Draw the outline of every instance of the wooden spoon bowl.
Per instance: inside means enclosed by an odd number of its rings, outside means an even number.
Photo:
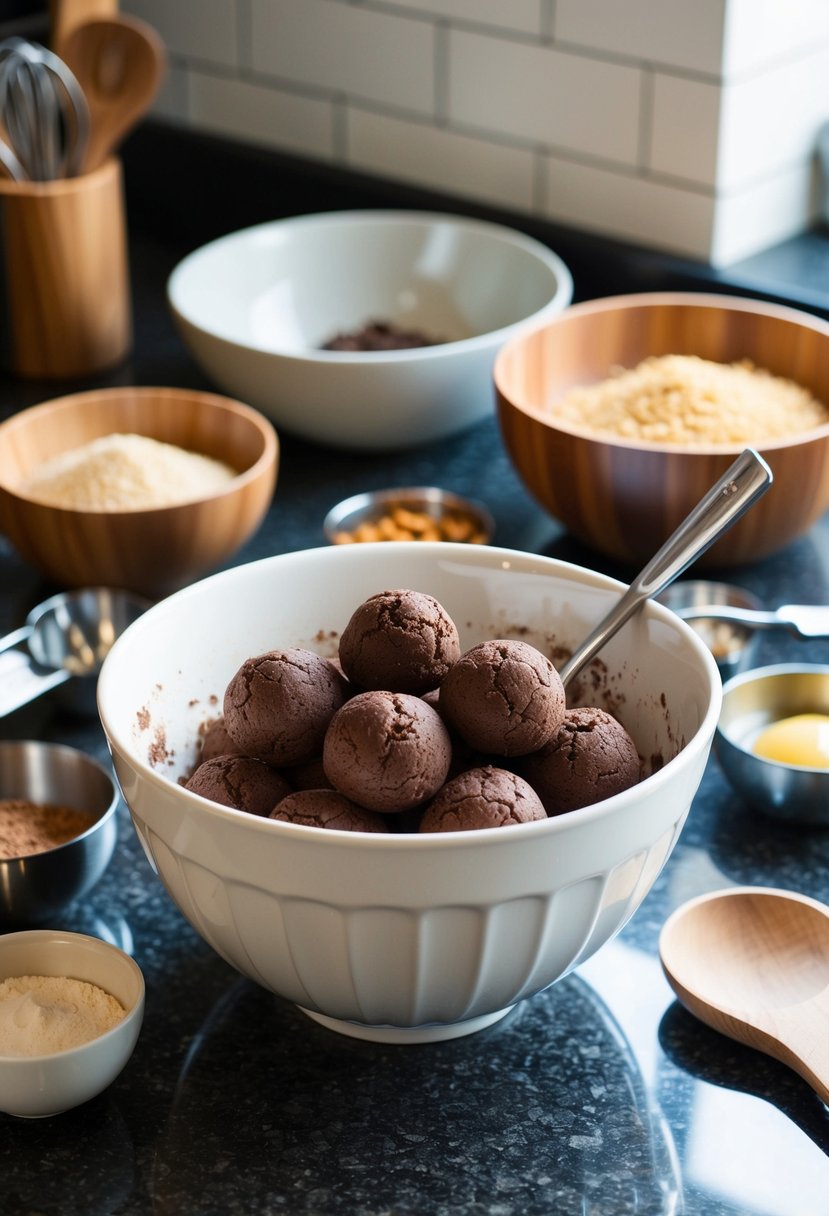
[[[143,21],[125,16],[113,16],[93,19],[75,27],[66,37],[62,57],[75,76],[87,99],[90,118],[90,132],[81,172],[88,172],[98,167],[112,154],[130,129],[148,110],[157,93],[166,72],[166,52],[162,41],[154,29]]]
[[[682,905],[664,924],[659,943],[661,963],[670,984],[685,1007],[713,1029],[782,1061],[804,1078],[825,1103],[829,1098],[829,907],[805,896],[773,888],[739,887],[707,894]]]

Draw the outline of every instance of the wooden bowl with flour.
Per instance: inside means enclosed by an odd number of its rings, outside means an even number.
[[[775,480],[769,492],[699,560],[700,566],[730,566],[755,561],[783,548],[810,528],[829,506],[829,323],[802,311],[759,301],[700,293],[647,293],[600,299],[576,305],[538,328],[514,338],[498,353],[494,373],[498,413],[505,446],[518,473],[533,496],[578,539],[624,563],[640,564],[654,553],[746,446],[758,450],[771,467]],[[600,389],[606,397],[624,397],[619,369],[636,370],[644,360],[686,357],[724,366],[711,372],[715,380],[733,364],[749,361],[754,380],[703,387],[665,384],[673,415],[662,429],[636,425],[603,432],[592,426],[585,390]],[[761,370],[781,382],[782,409],[766,408],[769,385]],[[825,408],[801,414],[797,398],[802,389]],[[577,390],[576,406],[566,414],[558,412],[565,398],[570,405]],[[774,427],[773,413],[786,415],[783,426]]]
[[[182,389],[152,387],[121,387],[80,393],[36,405],[0,424],[0,528],[25,560],[61,586],[116,586],[158,599],[202,576],[232,556],[257,530],[271,502],[278,475],[279,441],[271,424],[253,408],[218,395]]]

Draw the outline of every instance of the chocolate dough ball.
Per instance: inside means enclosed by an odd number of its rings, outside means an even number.
[[[202,744],[199,759],[200,763],[219,755],[244,754],[230,737],[225,726],[223,718],[218,718],[208,725],[202,737]]]
[[[386,833],[390,830],[387,818],[356,804],[335,790],[322,788],[298,791],[288,795],[274,809],[268,817],[311,827],[361,832]]]
[[[458,733],[472,749],[495,756],[518,756],[537,750],[558,730],[564,716],[565,696],[560,677],[550,660],[529,644],[518,640],[493,640],[483,642],[466,652],[451,668],[440,687],[439,702],[441,713],[450,728]]]
[[[260,760],[250,757],[232,754],[215,756],[200,764],[186,783],[186,788],[214,802],[259,816],[268,816],[275,806],[292,791],[288,782],[276,771]]]
[[[333,717],[325,738],[323,753],[324,772],[335,788],[360,805],[379,812],[399,812],[413,808],[432,796],[445,781],[451,757],[451,745],[448,733],[439,715],[417,696],[373,689],[357,695],[345,703]]]
[[[445,784],[424,811],[420,824],[420,832],[463,831],[507,826],[547,818],[544,808],[537,794],[523,778],[509,771],[491,766],[485,766],[465,771]]]
[[[348,679],[365,690],[384,690],[418,694],[437,687],[461,653],[457,628],[443,607],[432,596],[409,590],[393,590],[379,593],[369,598],[355,610],[344,630],[339,643],[339,656],[344,673]]]
[[[323,765],[322,756],[319,755],[304,763],[288,766],[283,770],[286,778],[294,791],[315,789],[332,788],[331,784],[325,776]]]
[[[562,725],[554,737],[540,750],[522,761],[521,772],[537,792],[550,816],[581,808],[617,794],[638,782],[640,778],[640,760],[636,747],[627,731],[612,715],[599,708],[575,708],[567,711]]]
[[[346,700],[346,685],[341,675],[330,661],[302,647],[271,651],[245,661],[229,683],[224,698],[224,725],[235,743],[244,753],[278,766],[302,763],[321,753],[325,731],[334,713]]]

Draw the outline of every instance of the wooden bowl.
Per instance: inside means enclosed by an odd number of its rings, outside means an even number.
[[[0,425],[0,527],[23,558],[61,586],[116,586],[154,597],[163,596],[214,568],[238,550],[259,527],[271,501],[277,479],[279,441],[271,424],[252,408],[218,395],[181,389],[125,387],[91,391],[49,401],[19,413]],[[239,472],[224,488],[200,499],[162,508],[95,511],[61,508],[37,502],[20,490],[20,483],[38,464],[113,432],[138,434],[222,460]]]
[[[513,339],[499,353],[494,370],[497,406],[504,443],[516,470],[533,496],[575,536],[600,551],[626,563],[640,563],[653,554],[746,445],[755,447],[769,463],[775,478],[770,491],[697,563],[701,566],[737,565],[760,559],[780,549],[808,530],[829,506],[829,425],[773,442],[703,446],[649,444],[601,438],[553,420],[548,407],[573,387],[604,381],[616,367],[633,367],[648,356],[690,354],[725,364],[748,358],[758,367],[799,384],[829,404],[829,324],[798,310],[751,300],[692,293],[651,293],[607,298],[576,305],[536,330]]]

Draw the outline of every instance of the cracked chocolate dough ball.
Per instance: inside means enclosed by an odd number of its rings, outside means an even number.
[[[345,701],[347,694],[346,682],[332,662],[300,647],[270,651],[245,661],[228,684],[224,699],[224,723],[230,737],[244,753],[278,766],[303,763],[320,754],[327,727],[334,713]]]
[[[635,744],[626,730],[615,717],[600,708],[575,708],[566,711],[562,725],[554,737],[537,752],[522,761],[521,772],[537,792],[550,816],[581,808],[612,796],[638,783],[640,776],[640,760]]]
[[[262,761],[248,756],[230,754],[216,756],[201,763],[186,783],[185,788],[219,804],[260,816],[267,817],[277,804],[291,792],[291,787],[281,775]]]
[[[419,831],[427,833],[487,829],[546,819],[546,814],[540,799],[528,782],[510,771],[487,765],[465,771],[447,783],[436,795],[423,814]]]
[[[312,827],[361,832],[387,833],[389,829],[387,818],[375,812],[358,805],[342,794],[332,789],[319,788],[303,790],[289,794],[271,811],[270,818]]]
[[[542,747],[560,727],[565,713],[565,694],[561,680],[551,661],[531,645],[522,641],[501,639],[483,642],[469,650],[453,665],[440,686],[439,703],[441,713],[450,728],[459,734],[470,747],[482,753],[507,757],[523,755]]]
[[[344,673],[350,681],[366,690],[377,689],[418,694],[437,687],[460,655],[460,643],[456,626],[439,602],[427,594],[406,590],[390,590],[373,595],[355,610],[344,630],[339,643],[339,657]]]
[[[335,788],[360,805],[377,812],[398,812],[410,809],[430,798],[445,781],[451,758],[451,742],[446,728],[438,713],[416,696],[388,691],[374,690],[359,694],[348,701],[335,714],[326,733],[323,751],[324,772]]]
[[[218,755],[244,754],[230,737],[226,729],[223,718],[218,718],[208,725],[203,736],[199,762],[203,762]]]

